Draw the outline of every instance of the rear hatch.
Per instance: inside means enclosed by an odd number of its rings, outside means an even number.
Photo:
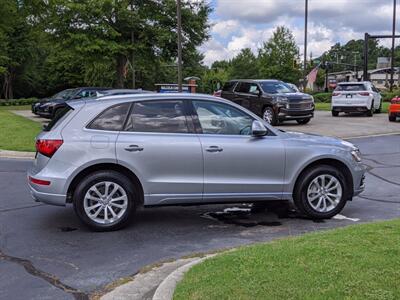
[[[339,84],[335,90],[332,94],[332,103],[336,105],[350,106],[353,105],[364,105],[370,95],[371,95],[363,83],[352,83],[350,84]]]

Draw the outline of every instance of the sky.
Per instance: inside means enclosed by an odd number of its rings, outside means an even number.
[[[210,19],[211,27],[209,40],[200,47],[200,51],[205,55],[204,61],[206,65],[211,65],[213,61],[233,58],[242,48],[250,47],[255,54],[262,44],[269,39],[277,26],[283,25],[289,28],[293,33],[301,55],[303,55],[304,37],[304,10],[305,0],[208,0],[213,10]],[[391,34],[392,28],[393,0],[309,0],[308,35],[308,56],[317,57],[337,42],[344,43],[352,39],[363,39],[365,31],[371,34]],[[380,44],[387,46],[391,45],[390,39],[380,40]],[[397,15],[400,15],[400,5],[397,5]],[[396,28],[400,25],[397,17]]]

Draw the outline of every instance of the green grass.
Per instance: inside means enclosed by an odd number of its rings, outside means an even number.
[[[28,106],[8,106],[6,107],[1,107],[0,112],[0,149],[4,150],[25,151],[35,151],[34,139],[37,134],[41,131],[42,125],[38,122],[33,121],[28,119],[21,116],[16,115],[8,110],[26,110],[31,108]]]
[[[331,103],[324,103],[318,102],[316,103],[315,104],[315,109],[317,110],[326,111],[330,111],[331,109]],[[388,112],[388,108],[390,104],[389,102],[383,102],[382,105],[382,113],[386,113]]]
[[[282,239],[268,243],[245,247],[219,255],[195,266],[187,272],[183,280],[178,285],[174,295],[174,300],[189,299],[326,299],[400,299],[400,219],[391,221],[359,225],[323,232],[308,234],[299,237]]]

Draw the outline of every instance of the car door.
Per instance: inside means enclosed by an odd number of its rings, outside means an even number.
[[[198,201],[202,200],[203,182],[203,162],[202,151],[198,136],[193,131],[192,123],[188,124],[185,110],[186,102],[182,100],[167,100],[151,100],[135,102],[132,106],[123,131],[119,134],[116,145],[116,154],[118,162],[132,170],[139,178],[143,186],[145,198],[145,205],[170,204],[184,203],[189,200]]]
[[[258,84],[256,83],[251,83],[249,89],[249,93],[247,97],[249,100],[249,109],[254,113],[258,115],[262,115],[263,109],[262,97],[261,90]]]
[[[241,82],[237,87],[235,90],[235,100],[234,102],[248,109],[250,109],[250,103],[249,92],[251,84],[248,82]]]
[[[264,137],[251,137],[251,126],[254,118],[238,108],[226,103],[202,100],[192,100],[195,123],[198,128],[204,159],[204,201],[230,201],[235,200],[239,201],[281,199],[283,183],[285,154],[284,147],[280,138],[272,134]]]

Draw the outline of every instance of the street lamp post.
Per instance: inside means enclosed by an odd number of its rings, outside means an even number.
[[[177,36],[178,56],[178,83],[178,92],[182,92],[182,30],[181,25],[182,27],[181,20],[181,0],[177,0],[177,32],[178,38]]]
[[[390,85],[390,91],[394,90],[393,89],[393,85],[394,67],[394,53],[395,39],[395,35],[396,17],[396,0],[393,0],[393,15],[392,34],[392,39],[391,58],[391,66]]]

